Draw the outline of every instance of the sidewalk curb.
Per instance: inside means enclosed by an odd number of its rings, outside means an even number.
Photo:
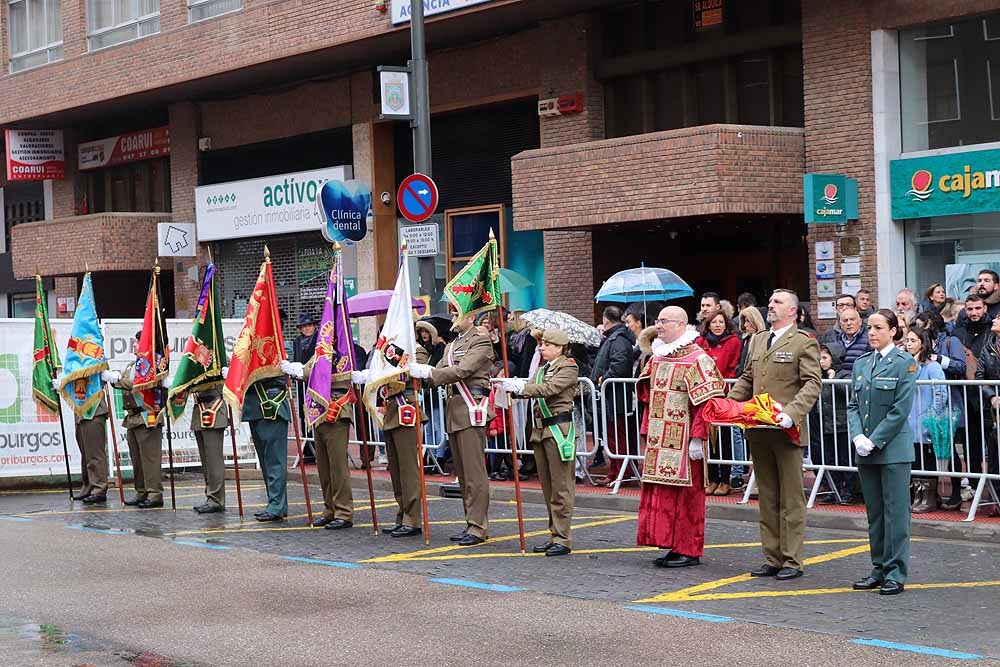
[[[995,543],[1000,543],[1000,531],[992,524],[978,524],[974,522],[944,522],[915,519],[911,520],[911,537]],[[868,527],[865,515],[810,510],[807,514],[807,526],[814,528],[867,532]],[[577,493],[575,503],[577,507],[621,512],[638,513],[639,497]],[[757,507],[732,504],[721,504],[709,503],[706,512],[706,518],[753,523],[760,521]],[[490,485],[490,498],[495,501],[513,501],[515,494],[513,487]],[[523,488],[521,493],[523,503],[544,504],[544,499],[540,490]],[[392,491],[391,481],[383,478],[375,478],[372,485],[376,491]],[[427,492],[429,497],[440,496],[441,481],[428,481]],[[240,469],[241,479],[262,480],[261,471]],[[359,476],[352,476],[352,488],[367,491],[367,478]],[[307,475],[308,485],[319,488],[320,482],[317,474],[311,473]],[[289,480],[294,481],[300,479],[298,473],[289,470]],[[227,470],[227,479],[233,479],[233,471]]]

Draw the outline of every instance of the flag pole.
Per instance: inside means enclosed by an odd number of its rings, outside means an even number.
[[[233,449],[234,467],[238,504],[240,520],[243,521],[244,516],[243,501],[242,497],[236,438],[235,431],[236,427],[233,418],[233,414],[231,408],[227,402],[227,407],[229,419],[229,427]]]
[[[506,415],[505,419],[511,452],[517,516],[520,547],[522,556],[526,553],[526,549],[522,500],[516,438],[514,431],[513,411],[509,402],[505,411]],[[508,366],[508,353],[503,312],[498,312],[499,330],[501,341],[502,358],[505,372],[510,377]]]
[[[158,279],[161,269],[157,258],[154,263],[152,289],[154,301],[152,329],[151,333],[152,339],[152,346],[151,350],[154,378],[155,380],[158,361],[155,356],[157,351],[156,338],[161,322],[160,303],[158,285]],[[164,406],[163,411],[166,428],[168,449],[168,460],[172,510],[176,513],[175,469],[174,465],[172,443],[172,431],[170,417],[166,399],[166,391],[158,386],[156,391],[164,391]],[[163,341],[165,352],[167,349],[166,341]]]
[[[120,458],[118,446],[118,437],[115,425],[115,415],[113,405],[111,399],[111,385],[105,382],[105,396],[109,413],[109,422],[111,426],[111,432],[116,471],[117,481],[121,501],[124,506],[125,500],[123,482],[120,463]],[[133,475],[135,474],[133,466]]]
[[[423,456],[423,426],[420,407],[420,393],[416,378],[411,378],[414,394],[414,403],[416,414],[416,428],[418,466],[420,482],[423,531],[426,546],[430,544],[426,481]],[[408,249],[405,239],[401,247],[402,260],[401,270],[408,271]],[[407,293],[406,297],[410,299],[411,295]],[[409,283],[407,276],[407,284]]]
[[[299,465],[303,485],[309,525],[311,528],[314,523],[303,453],[296,406],[293,394],[293,388],[290,377],[285,375],[286,393],[289,403]],[[280,318],[276,301],[276,293],[272,293],[271,303],[272,318],[277,331],[281,331]],[[271,261],[268,247],[265,245],[264,251],[265,255],[265,263],[269,265],[268,276],[270,283],[269,287],[274,287],[273,275],[270,268]],[[287,359],[284,347],[283,334],[277,341],[282,361]],[[284,446],[287,448],[287,441]]]
[[[373,480],[372,465],[371,465],[367,425],[367,414],[364,408],[363,396],[356,404],[360,407],[356,412],[360,424],[355,424],[356,431],[362,440],[361,448],[362,456],[366,473],[373,527],[373,535],[378,536],[379,530]],[[337,298],[344,294],[342,281],[341,246],[336,240],[332,245],[337,281]],[[352,335],[349,347],[352,369],[358,370]],[[342,318],[346,326],[350,328],[350,321]],[[344,309],[344,304],[338,303],[336,307]],[[346,315],[348,311],[342,310],[340,315]],[[354,388],[352,383],[351,389],[352,393]]]
[[[45,301],[47,296],[42,288],[40,273],[36,273],[36,295],[42,301],[41,306],[45,315],[44,322],[44,334],[48,347],[49,367],[51,371],[51,379],[55,380],[57,376],[57,369],[53,359],[54,342],[51,337],[52,332],[48,317],[47,305]],[[71,501],[73,496],[73,490],[65,425],[63,419],[62,401],[60,393],[56,391],[57,414],[59,419],[67,478],[67,487]]]

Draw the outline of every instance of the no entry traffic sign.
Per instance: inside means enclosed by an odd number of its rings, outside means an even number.
[[[405,178],[401,184],[397,194],[397,201],[400,211],[404,218],[412,222],[422,222],[430,218],[436,210],[439,200],[438,188],[432,179],[424,174],[416,173]]]

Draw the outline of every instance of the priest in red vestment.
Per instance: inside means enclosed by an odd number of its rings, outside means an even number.
[[[695,343],[698,334],[693,328],[689,329],[686,311],[678,307],[667,307],[661,311],[655,323],[658,337],[651,356],[639,378],[637,389],[639,399],[647,404],[640,433],[647,436],[638,522],[637,544],[670,550],[667,554],[653,561],[656,565],[673,568],[698,565],[704,546],[705,500],[705,440],[708,436],[707,425],[701,415],[703,405],[711,398],[725,396],[725,383],[711,357]]]

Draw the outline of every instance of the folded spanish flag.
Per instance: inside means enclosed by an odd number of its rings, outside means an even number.
[[[777,416],[783,409],[781,404],[777,402],[766,392],[752,397],[749,401],[742,402],[726,398],[713,398],[707,401],[703,409],[703,417],[706,422],[713,424],[722,424],[736,426],[744,429],[762,426],[777,426]],[[794,425],[789,429],[784,429],[794,442],[798,442],[800,436],[798,427]]]

